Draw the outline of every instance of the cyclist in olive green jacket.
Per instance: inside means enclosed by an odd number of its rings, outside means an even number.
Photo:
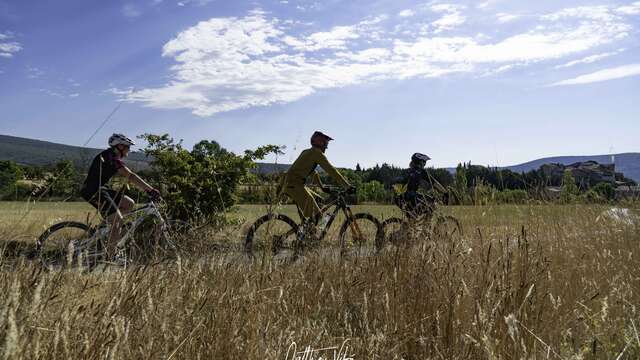
[[[347,189],[353,188],[348,182],[329,162],[324,153],[328,147],[329,142],[333,139],[319,131],[315,131],[311,138],[311,148],[304,150],[290,168],[284,177],[283,192],[292,198],[306,219],[311,219],[321,213],[320,209],[311,192],[305,185],[306,180],[310,175],[316,183],[325,191],[327,191],[326,187],[322,184],[319,174],[315,171],[318,165],[334,179],[340,185]]]

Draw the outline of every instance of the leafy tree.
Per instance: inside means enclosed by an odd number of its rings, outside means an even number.
[[[610,201],[615,199],[615,189],[612,184],[603,182],[597,184],[590,190],[592,190],[603,198]]]
[[[12,192],[16,185],[17,181],[22,178],[22,172],[19,166],[15,162],[11,161],[0,161],[0,195],[5,193]]]
[[[369,182],[363,183],[357,190],[357,197],[359,202],[377,202],[379,203],[388,201],[392,195],[388,190],[386,190],[383,184],[374,180]]]
[[[150,181],[160,188],[164,198],[167,202],[170,215],[174,218],[188,220],[198,219],[203,220],[213,220],[222,212],[229,210],[237,201],[237,192],[239,184],[250,175],[250,170],[255,167],[255,160],[262,159],[270,153],[281,153],[280,147],[272,145],[264,146],[252,151],[248,150],[241,156],[233,153],[220,146],[217,142],[204,140],[196,144],[190,152],[184,148],[180,142],[176,142],[167,134],[161,135],[145,134],[140,137],[146,140],[148,145],[143,151],[148,155],[152,156]]]
[[[51,196],[68,198],[76,195],[80,187],[81,178],[75,167],[73,162],[69,160],[64,160],[55,164],[52,171],[52,174],[45,183],[45,188],[49,190],[49,195]]]
[[[560,196],[560,200],[564,203],[569,203],[574,201],[579,193],[579,190],[577,186],[574,178],[570,170],[565,170],[563,176]]]

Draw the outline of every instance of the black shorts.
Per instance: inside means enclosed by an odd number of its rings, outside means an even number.
[[[118,207],[123,196],[122,192],[118,192],[114,190],[110,189],[103,189],[88,198],[88,200],[85,196],[85,200],[89,203],[95,208],[99,211],[103,218],[106,218],[113,214],[117,211]]]

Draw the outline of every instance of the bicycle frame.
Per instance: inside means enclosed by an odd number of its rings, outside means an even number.
[[[160,220],[160,225],[163,232],[166,228],[166,222],[155,202],[151,201],[150,202],[141,206],[129,213],[121,215],[118,208],[118,214],[121,218],[123,223],[122,225],[128,225],[126,233],[121,238],[116,245],[117,247],[122,248],[126,247],[136,230],[147,217],[152,216]],[[75,251],[83,252],[86,250],[93,248],[97,248],[97,242],[108,236],[112,230],[111,226],[105,218],[97,228],[102,231],[97,231],[90,237],[82,241],[75,247]],[[112,199],[107,199],[114,205],[115,205]],[[99,256],[95,253],[90,255]]]
[[[330,208],[334,207],[333,213],[331,211],[330,217],[321,232],[319,239],[323,239],[327,235],[328,231],[335,220],[339,211],[342,210],[345,215],[347,219],[353,218],[353,214],[350,208],[347,204],[342,194],[340,192],[335,198],[321,208],[320,212],[312,222],[317,226],[322,216],[329,212]],[[351,222],[350,227],[354,230],[358,237],[362,237],[362,233],[358,226],[355,222]],[[301,211],[298,209],[299,213]]]

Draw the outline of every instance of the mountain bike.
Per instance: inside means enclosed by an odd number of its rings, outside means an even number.
[[[375,249],[382,236],[382,228],[379,220],[369,213],[353,213],[347,202],[347,191],[331,188],[329,196],[319,215],[311,219],[307,223],[299,224],[286,215],[271,212],[257,219],[250,227],[245,238],[244,250],[251,258],[273,256],[297,256],[307,247],[316,246],[324,239],[339,213],[344,213],[345,219],[339,231],[340,252],[342,256],[369,254]],[[301,219],[304,218],[298,209]],[[321,232],[317,234],[317,227]]]
[[[382,230],[383,234],[381,243],[378,249],[380,250],[388,244],[399,246],[402,245],[409,245],[419,240],[450,241],[455,241],[463,235],[462,227],[458,219],[450,215],[442,214],[439,204],[434,198],[426,197],[419,198],[417,206],[412,210],[408,210],[396,202],[396,203],[403,211],[403,218],[393,217],[387,219],[382,222]]]
[[[121,227],[122,236],[116,247],[116,254],[112,259],[107,256],[106,245],[110,237],[112,227],[105,219],[95,227],[81,222],[73,221],[66,221],[58,223],[50,227],[39,236],[36,243],[36,254],[44,266],[51,269],[76,266],[91,269],[102,263],[125,266],[134,262],[146,261],[155,258],[171,258],[178,255],[177,235],[184,235],[192,233],[193,229],[188,223],[177,220],[170,220],[163,216],[159,203],[162,199],[151,199],[148,203],[138,206],[135,210],[123,215]],[[117,207],[113,199],[108,197],[104,199]]]

